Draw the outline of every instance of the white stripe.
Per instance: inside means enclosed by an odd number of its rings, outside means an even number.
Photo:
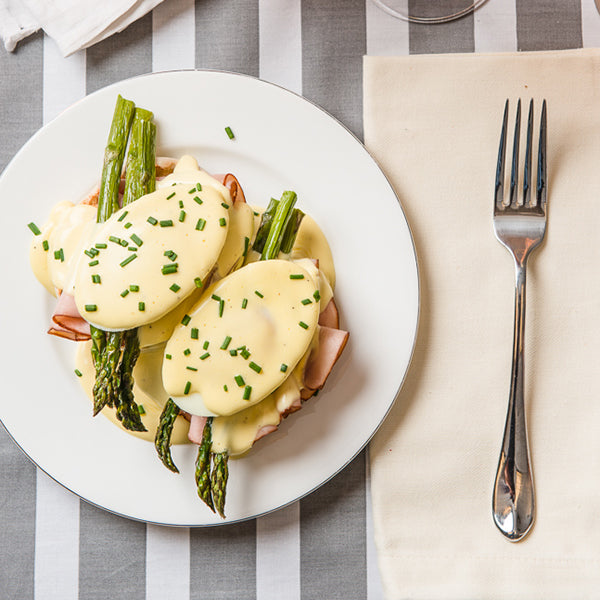
[[[476,52],[511,52],[517,50],[516,1],[508,2],[504,0],[489,0],[476,10],[474,18],[474,36]]]
[[[287,600],[300,600],[300,549],[299,502],[295,502],[289,506],[264,516],[257,519],[256,528],[256,574],[257,600],[279,600],[283,597]]]
[[[146,600],[190,600],[190,541],[189,528],[174,528],[148,524],[146,531]]]
[[[366,32],[367,54],[373,56],[388,56],[409,55],[409,23],[394,17],[386,13],[369,0],[366,0]]]
[[[366,549],[367,567],[367,600],[383,600],[384,596],[377,560],[376,548],[374,538],[373,515],[372,511],[369,448],[367,448],[366,457],[366,529],[367,545]]]
[[[259,74],[260,78],[282,86],[297,93],[302,93],[302,51],[301,28],[301,0],[259,0]]]
[[[591,47],[600,47],[600,15],[593,0],[581,0],[582,31],[583,45],[584,48]]]
[[[50,37],[44,36],[43,50],[44,54],[43,65],[43,122],[47,123],[72,104],[85,96],[86,90],[86,55],[85,50],[76,53],[64,59],[57,45]]]
[[[79,592],[78,586],[79,566],[79,498],[65,489],[38,469],[37,473],[36,494],[35,549],[34,581],[35,595],[36,600],[77,600]]]
[[[153,71],[159,71],[179,69],[193,69],[195,65],[195,15],[194,0],[171,0],[157,6],[152,13],[152,25],[153,29],[152,42],[152,61]]]
[[[78,599],[79,555],[79,499],[58,484],[39,469],[37,473],[36,498],[35,549],[34,582],[36,600],[74,600]],[[85,95],[86,75],[86,55],[84,50],[64,59],[55,43],[45,35],[43,44],[44,58],[43,81],[43,122],[47,123],[69,106]]]

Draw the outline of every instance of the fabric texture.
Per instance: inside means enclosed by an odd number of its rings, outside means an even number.
[[[48,35],[56,41],[63,55],[67,56],[83,48],[88,47],[109,36],[122,30],[158,5],[163,0],[105,0],[99,3],[92,0],[0,0],[0,35],[7,51],[13,51],[19,41],[41,28]]]
[[[537,53],[366,58],[364,64],[364,120],[366,144],[393,183],[413,231],[420,272],[421,314],[414,356],[406,381],[390,415],[372,442],[370,453],[375,536],[384,588],[388,599],[523,599],[596,598],[600,587],[600,530],[598,524],[600,449],[600,390],[597,361],[600,354],[599,277],[600,246],[597,242],[600,150],[600,50]],[[518,97],[523,98],[525,115],[530,97],[535,99],[537,125],[543,97],[548,101],[548,219],[546,239],[529,261],[525,355],[526,403],[537,504],[536,522],[527,539],[512,545],[497,531],[491,516],[491,498],[508,400],[513,319],[514,271],[512,258],[495,238],[492,223],[494,180],[504,101],[509,97],[511,129]]]

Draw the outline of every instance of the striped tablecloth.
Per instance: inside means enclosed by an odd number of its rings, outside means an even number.
[[[114,81],[152,71],[186,68],[213,68],[245,73],[278,83],[309,98],[337,117],[358,136],[362,136],[362,56],[442,52],[485,52],[556,49],[600,46],[600,17],[591,0],[490,0],[472,16],[441,26],[409,25],[386,15],[367,0],[168,0],[119,35],[64,60],[51,40],[38,33],[21,44],[13,55],[0,49],[0,172],[31,134],[76,100]],[[273,600],[278,599],[378,600],[382,598],[372,537],[366,452],[362,453],[337,477],[306,498],[278,512],[240,524],[200,529],[168,528],[126,520],[88,505],[37,470],[0,428],[0,600],[98,600],[121,598],[134,600],[243,599]],[[430,0],[409,0],[415,13]],[[0,402],[25,400],[5,397]]]

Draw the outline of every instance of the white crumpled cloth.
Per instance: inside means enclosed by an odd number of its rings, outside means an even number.
[[[122,30],[158,5],[163,0],[0,0],[0,35],[7,51],[13,51],[18,42],[40,29],[54,39],[63,55],[67,56],[79,50],[90,46]]]

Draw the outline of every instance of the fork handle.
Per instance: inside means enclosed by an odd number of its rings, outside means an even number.
[[[525,321],[526,293],[526,262],[516,259],[515,311],[511,381],[508,407],[502,445],[493,493],[493,514],[495,523],[502,533],[511,541],[518,541],[526,535],[533,524],[535,509],[533,479],[530,464],[524,400],[524,360],[523,356]]]

